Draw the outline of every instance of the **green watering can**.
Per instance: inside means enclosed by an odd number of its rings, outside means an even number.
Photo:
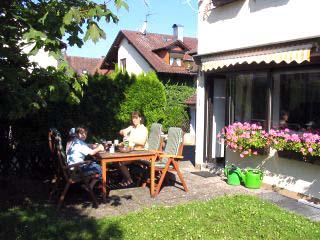
[[[240,172],[240,175],[243,182],[245,186],[245,187],[253,189],[258,189],[260,188],[262,183],[263,175],[262,171],[257,169],[247,169],[243,172],[245,173]]]
[[[227,182],[229,185],[233,185],[235,186],[240,185],[241,179],[241,175],[242,173],[240,168],[236,167],[233,165],[229,166],[226,166],[224,170],[224,173],[227,178]]]

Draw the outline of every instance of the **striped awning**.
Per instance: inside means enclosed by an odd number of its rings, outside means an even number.
[[[203,57],[201,60],[202,64],[201,71],[209,71],[214,70],[225,67],[234,66],[234,65],[248,63],[246,64],[256,63],[258,64],[263,62],[268,64],[272,62],[277,63],[285,62],[286,63],[293,63],[291,62],[301,63],[305,61],[310,61],[310,54],[312,46],[313,43],[303,44],[291,46],[279,47],[271,47],[257,48],[249,50],[241,51],[236,51],[225,53],[214,54],[209,57]]]

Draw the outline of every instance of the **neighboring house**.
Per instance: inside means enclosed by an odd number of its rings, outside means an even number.
[[[50,66],[56,68],[58,65],[58,61],[52,56],[50,56],[49,52],[44,50],[42,47],[35,55],[32,55],[28,56],[28,57],[31,63],[32,62],[36,63],[39,67],[44,68],[46,68]],[[31,43],[33,44],[27,44],[22,50],[22,52],[29,54],[35,45],[35,43]],[[62,50],[64,48],[66,48],[66,46],[63,42],[61,45]]]
[[[216,141],[217,134],[224,126],[237,121],[258,122],[267,130],[279,126],[281,112],[285,111],[289,113],[289,125],[300,134],[307,128],[315,130],[320,128],[320,60],[319,55],[320,28],[316,27],[320,6],[320,0],[282,0],[272,1],[254,0],[199,0],[198,31],[198,55],[194,57],[201,67],[197,82],[196,164],[201,165],[204,161],[223,157],[229,152]],[[319,176],[320,170],[319,166],[310,164],[297,169],[296,165],[298,161],[281,159],[272,155],[273,162],[266,166],[273,177],[264,177],[267,183],[305,194],[310,194],[319,198]],[[226,161],[230,160],[227,154]]]
[[[93,75],[97,72],[99,73],[106,74],[107,72],[103,70],[100,70],[100,66],[103,60],[103,58],[92,58],[75,56],[71,56],[65,55],[64,58],[68,63],[71,68],[79,75],[86,74]]]
[[[66,60],[71,68],[79,75],[86,74],[93,75],[97,72],[103,74],[108,74],[110,71],[104,69],[100,69],[100,66],[103,61],[103,58],[91,58],[75,56],[69,56],[65,54],[64,55],[64,60]],[[45,51],[43,50],[45,49],[41,49],[34,55],[30,55],[29,57],[30,61],[37,63],[39,67],[46,68],[50,66],[56,68],[58,67],[59,63],[59,61],[52,56],[50,56],[49,52]],[[25,53],[29,53],[32,49],[34,47],[34,43],[26,46],[23,50]],[[66,44],[62,43],[61,45],[64,53],[66,48]]]
[[[165,82],[169,80],[172,82],[186,83],[193,86],[196,75],[197,69],[192,57],[190,54],[196,52],[197,44],[197,38],[183,37],[183,26],[174,24],[173,27],[173,35],[160,34],[156,33],[150,33],[146,32],[142,33],[137,31],[121,30],[118,34],[100,67],[102,70],[115,68],[115,64],[124,69],[129,73],[139,74],[144,72],[155,71],[160,79]]]

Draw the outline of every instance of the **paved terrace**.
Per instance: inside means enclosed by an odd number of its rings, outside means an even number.
[[[89,203],[73,204],[69,200],[62,211],[68,212],[68,208],[77,209],[81,214],[97,218],[120,215],[156,206],[172,206],[196,200],[207,200],[215,198],[219,196],[238,194],[246,194],[255,195],[274,203],[288,210],[304,215],[309,218],[316,221],[320,221],[320,209],[300,203],[297,200],[286,197],[270,190],[263,189],[251,190],[241,186],[231,186],[226,183],[223,176],[197,170],[193,166],[189,161],[183,161],[180,166],[189,189],[188,193],[184,192],[182,186],[175,184],[175,186],[165,186],[156,198],[151,198],[149,192],[149,188],[130,188],[126,189],[112,190],[106,204],[100,204],[98,210],[88,206]],[[204,176],[195,175],[197,174],[203,175]]]

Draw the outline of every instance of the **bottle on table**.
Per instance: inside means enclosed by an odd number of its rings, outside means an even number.
[[[115,148],[113,144],[112,144],[109,149],[110,154],[111,153],[114,153],[115,152]]]

